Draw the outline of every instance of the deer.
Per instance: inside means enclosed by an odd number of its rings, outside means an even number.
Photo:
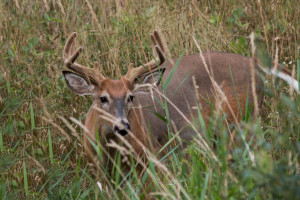
[[[162,119],[157,116],[168,116],[173,125],[172,131],[180,130],[179,137],[185,144],[191,141],[201,129],[196,130],[190,126],[185,118],[192,119],[199,115],[194,107],[198,105],[206,124],[211,115],[216,96],[214,91],[215,83],[219,85],[228,103],[221,105],[229,120],[240,120],[245,113],[243,110],[247,104],[254,105],[254,96],[252,92],[251,61],[264,72],[275,75],[291,84],[298,91],[298,82],[292,76],[291,72],[287,68],[267,70],[257,60],[234,53],[212,52],[184,56],[179,60],[175,58],[166,60],[165,49],[159,32],[155,31],[150,35],[154,59],[147,63],[135,68],[130,63],[126,75],[117,80],[113,80],[102,75],[96,62],[93,68],[85,67],[75,62],[82,51],[82,47],[75,49],[75,39],[78,33],[74,32],[67,40],[63,52],[63,59],[67,70],[62,71],[67,85],[72,91],[81,96],[86,95],[92,95],[94,100],[85,118],[84,145],[85,153],[89,160],[97,166],[100,160],[96,158],[96,154],[92,143],[97,143],[97,133],[102,147],[106,151],[106,155],[103,154],[100,163],[110,170],[114,167],[109,157],[114,158],[117,152],[116,148],[112,148],[107,144],[111,141],[118,143],[120,137],[127,141],[138,155],[142,155],[145,147],[158,152],[160,148],[169,142],[170,126]],[[255,91],[257,95],[258,108],[262,106],[263,98],[263,82],[255,73]],[[159,101],[155,100],[160,98],[162,93],[169,99],[168,106],[168,114]],[[100,117],[104,114],[98,110],[103,110],[113,116],[115,120],[106,120]],[[156,90],[138,90],[142,85],[149,85]],[[168,150],[168,147],[160,154],[165,155]],[[206,66],[209,66],[211,74],[208,74]],[[178,61],[179,63],[174,71],[174,64]],[[130,136],[131,134],[140,141],[138,142]],[[123,163],[125,169],[128,164]],[[183,115],[178,114],[179,109]]]
[[[67,40],[63,52],[64,63],[68,70],[63,70],[62,72],[68,86],[72,91],[81,96],[88,95],[93,95],[94,101],[86,116],[85,123],[84,125],[86,128],[84,132],[84,148],[87,158],[97,167],[99,159],[95,159],[95,155],[96,153],[93,144],[97,144],[96,134],[99,134],[101,146],[106,153],[103,154],[102,161],[103,166],[107,166],[109,171],[111,171],[113,167],[113,163],[109,161],[116,156],[116,149],[110,148],[106,145],[110,140],[115,141],[119,139],[115,136],[118,135],[124,136],[128,134],[128,130],[135,130],[134,132],[139,134],[142,132],[133,117],[128,118],[129,108],[133,103],[135,96],[133,92],[135,86],[138,82],[137,78],[142,75],[145,75],[144,82],[158,84],[160,80],[157,78],[164,69],[161,70],[157,68],[165,61],[164,49],[160,38],[157,32],[151,33],[151,38],[153,46],[153,54],[158,57],[145,64],[134,69],[131,64],[126,75],[118,80],[114,80],[104,77],[100,72],[98,68],[98,63],[96,62],[93,69],[85,67],[75,62],[83,48],[81,47],[75,50],[75,39],[78,33],[74,32]],[[104,120],[99,117],[99,110],[94,108],[100,108],[109,113],[116,119],[115,124]],[[133,144],[137,152],[140,152],[141,147]],[[139,137],[143,144],[146,143],[144,135],[143,137]],[[155,76],[156,80],[152,81],[151,80]],[[132,139],[130,143],[134,143]]]

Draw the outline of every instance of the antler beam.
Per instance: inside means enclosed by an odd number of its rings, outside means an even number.
[[[125,75],[125,79],[126,78],[133,82],[136,77],[146,72],[150,72],[154,69],[158,67],[160,65],[165,61],[165,53],[164,55],[165,50],[160,36],[157,31],[153,31],[155,32],[152,34],[150,34],[150,36],[152,43],[153,55],[157,57],[156,58],[147,63],[136,68],[133,68],[130,64],[127,74]]]
[[[76,31],[75,33],[74,31],[69,38],[68,38],[63,51],[63,57],[64,63],[66,66],[68,68],[73,71],[90,79],[99,83],[102,80],[106,78],[100,73],[100,72],[97,67],[94,67],[94,69],[88,68],[81,65],[75,62],[81,52],[82,52],[83,48],[84,47],[80,47],[75,51],[74,52],[75,46],[75,39],[77,35]]]

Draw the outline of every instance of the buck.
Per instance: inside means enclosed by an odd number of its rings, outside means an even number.
[[[85,67],[75,62],[83,48],[81,46],[75,51],[75,39],[78,34],[74,33],[67,39],[63,52],[64,63],[68,69],[62,72],[69,88],[78,95],[93,95],[94,101],[85,118],[84,146],[87,157],[97,165],[98,159],[92,144],[97,142],[96,136],[98,132],[101,145],[107,154],[102,154],[101,164],[111,170],[112,166],[110,159],[116,156],[117,150],[107,144],[113,141],[118,144],[120,136],[127,140],[138,155],[144,154],[144,147],[158,150],[169,141],[168,133],[180,130],[179,137],[183,142],[188,142],[195,137],[196,131],[187,123],[186,118],[191,120],[198,116],[197,109],[193,108],[199,105],[203,117],[205,121],[210,117],[213,105],[216,101],[213,80],[217,83],[226,97],[228,103],[221,105],[229,120],[235,119],[240,120],[247,104],[254,105],[254,96],[252,92],[251,67],[251,59],[241,55],[231,53],[209,52],[203,53],[201,58],[199,54],[183,56],[175,71],[173,66],[177,59],[165,60],[165,48],[157,31],[150,35],[154,54],[156,58],[141,66],[134,68],[130,64],[127,74],[116,81],[103,76],[99,71],[96,63],[94,69]],[[261,69],[266,72],[274,74],[292,84],[297,90],[298,82],[292,77],[290,72],[285,69],[281,71]],[[263,91],[261,79],[255,74],[255,84],[258,106],[262,104]],[[149,84],[158,89],[151,92],[136,90],[142,84]],[[161,92],[171,101],[166,104],[168,109],[159,102]],[[114,121],[103,119],[99,109],[105,111],[114,117]],[[171,127],[158,116],[169,116]],[[136,142],[127,132],[132,132],[133,136],[140,141]],[[204,60],[205,60],[211,74],[209,76]],[[178,109],[182,112],[180,115]]]

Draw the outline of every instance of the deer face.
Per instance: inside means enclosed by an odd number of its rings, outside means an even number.
[[[127,134],[127,130],[130,130],[130,126],[127,119],[128,111],[132,104],[134,97],[133,90],[133,86],[131,82],[125,78],[121,78],[120,80],[116,80],[106,79],[101,82],[100,87],[100,91],[95,97],[98,106],[106,111],[115,117],[116,121],[112,126],[113,130],[117,133],[123,136]]]
[[[131,107],[134,100],[134,89],[135,85],[131,81],[124,77],[118,80],[113,80],[106,78],[98,83],[91,80],[89,81],[85,78],[79,75],[69,71],[63,71],[64,76],[67,84],[72,91],[79,95],[92,95],[94,98],[94,105],[97,105],[97,107],[104,110],[114,117],[114,123],[108,122],[104,123],[111,128],[104,132],[112,132],[108,130],[113,130],[114,132],[123,136],[127,134],[130,129],[130,125],[127,119],[128,113]],[[149,80],[155,80],[151,83],[157,86],[159,83],[161,73],[155,72],[144,77],[144,81],[150,84]],[[159,70],[162,72],[165,70]]]
[[[94,81],[88,81],[83,77],[72,72],[64,71],[63,73],[67,84],[72,91],[79,95],[92,95],[94,98],[94,105],[97,105],[97,107],[104,110],[114,117],[115,123],[107,122],[106,121],[105,126],[110,126],[110,129],[104,129],[101,131],[109,132],[113,131],[123,136],[127,134],[127,130],[130,130],[130,126],[128,122],[127,117],[128,111],[131,106],[134,97],[133,92],[133,84],[129,80],[125,78],[121,78],[120,80],[113,80],[106,78],[98,83]]]
[[[83,48],[79,47],[76,51],[74,50],[76,34],[75,32],[68,38],[63,52],[64,62],[67,67],[70,71],[63,71],[64,76],[67,84],[72,91],[79,95],[92,95],[94,98],[94,105],[112,115],[114,122],[108,121],[105,122],[104,127],[109,127],[101,130],[104,135],[110,132],[114,132],[123,136],[127,134],[130,129],[130,125],[127,119],[128,111],[134,99],[134,89],[137,82],[142,83],[151,83],[156,86],[159,84],[161,76],[165,69],[158,67],[166,60],[163,51],[161,50],[162,44],[157,32],[155,32],[151,37],[153,48],[153,54],[158,56],[157,58],[137,68],[133,68],[132,64],[129,65],[127,74],[119,80],[113,80],[105,77],[99,72],[97,63],[95,63],[94,69],[87,68],[75,62]],[[143,77],[143,80],[136,81],[138,77]],[[87,128],[93,128],[92,126]]]

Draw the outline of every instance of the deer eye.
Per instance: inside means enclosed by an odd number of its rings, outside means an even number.
[[[108,101],[107,97],[103,96],[101,96],[100,99],[101,103],[108,103]]]
[[[133,95],[129,95],[128,102],[132,102],[135,96]]]

